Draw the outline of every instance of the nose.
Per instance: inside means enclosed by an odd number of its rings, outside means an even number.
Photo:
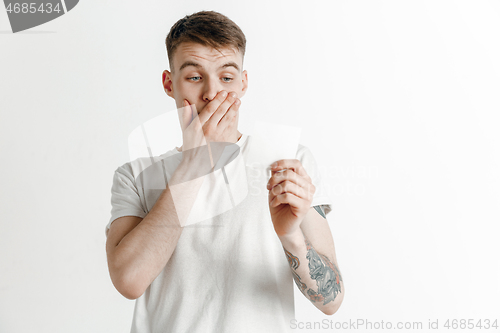
[[[217,80],[210,78],[209,78],[205,80],[205,84],[203,94],[203,100],[206,102],[213,100],[219,91],[222,90],[217,81]]]

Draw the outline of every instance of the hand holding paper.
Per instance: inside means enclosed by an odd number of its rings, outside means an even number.
[[[312,183],[312,180],[306,172],[299,160],[295,159],[285,159],[277,162],[272,169],[272,175],[268,183],[267,188],[269,191],[268,201],[272,220],[276,233],[280,236],[285,236],[293,233],[299,228],[302,221],[310,208],[315,191],[315,187]]]

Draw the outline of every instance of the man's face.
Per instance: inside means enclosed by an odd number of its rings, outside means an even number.
[[[198,113],[202,110],[205,105],[214,98],[219,91],[224,90],[228,92],[235,91],[239,99],[245,94],[248,82],[246,70],[242,72],[242,56],[239,50],[231,48],[225,48],[221,50],[222,54],[212,48],[195,43],[181,43],[174,53],[172,64],[172,72],[165,70],[162,75],[162,79],[165,92],[171,97],[175,99],[177,109],[184,106],[183,99],[188,100],[190,104],[194,104]]]

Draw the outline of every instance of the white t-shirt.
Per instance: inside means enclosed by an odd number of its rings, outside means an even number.
[[[245,165],[245,157],[248,153],[250,137],[244,133],[237,143],[241,153],[224,168],[230,184],[241,182],[238,186],[228,189],[221,168],[208,175],[222,184],[219,195],[204,198],[212,204],[220,207],[221,214],[184,227],[174,252],[163,270],[140,297],[136,300],[131,333],[188,332],[226,332],[230,333],[245,332],[291,332],[290,323],[294,316],[293,277],[281,243],[274,230],[268,206],[268,192],[266,185],[270,175],[263,170]],[[106,234],[112,222],[122,216],[136,216],[144,218],[155,203],[162,191],[161,186],[154,191],[136,180],[141,172],[153,163],[150,158],[140,158],[116,168],[113,181],[111,201],[112,205],[111,216],[105,230]],[[314,157],[308,148],[299,144],[296,157],[302,164],[317,188],[311,206],[325,205],[325,213],[331,212],[331,201],[324,190]],[[183,154],[173,149],[159,157],[169,162],[164,164],[167,182],[181,160]],[[246,184],[241,184],[242,176],[246,176]],[[228,203],[235,205],[233,209],[227,209]],[[231,192],[234,198],[232,203],[228,199]]]

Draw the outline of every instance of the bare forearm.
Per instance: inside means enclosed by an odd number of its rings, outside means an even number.
[[[304,236],[300,228],[292,235],[284,236],[280,236],[281,241],[295,281],[299,289],[316,307],[326,314],[330,315],[336,312],[342,301],[344,292],[344,288],[340,272],[336,264],[323,254],[317,252],[312,245]]]
[[[184,224],[204,180],[204,176],[193,179],[195,175],[187,163],[181,163],[169,181],[169,183],[145,218],[132,230],[124,237],[116,247],[113,256],[113,264],[127,289],[131,290],[132,295],[140,296],[160,273],[170,258],[176,246],[183,229]]]

